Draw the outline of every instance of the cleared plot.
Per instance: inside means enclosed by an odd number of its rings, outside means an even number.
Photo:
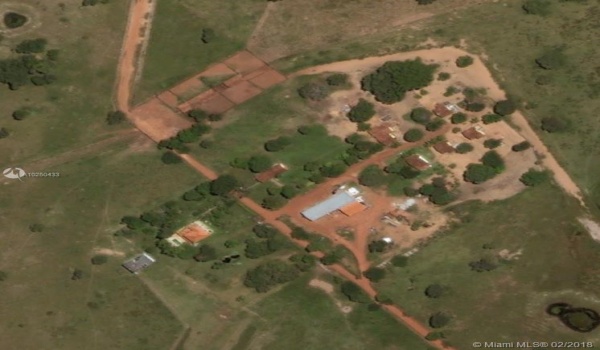
[[[261,93],[263,91],[254,85],[247,81],[241,81],[222,91],[221,90],[221,94],[234,103],[239,104],[244,102]]]
[[[228,57],[244,47],[247,39],[266,6],[266,2],[251,0],[226,0],[217,2],[209,0],[165,0],[158,3],[141,80],[135,97],[135,101],[142,101],[154,94],[169,87],[216,62]],[[207,43],[202,42],[202,34],[204,29],[213,29],[214,37]]]
[[[156,98],[154,98],[133,110],[131,114],[131,119],[138,129],[155,141],[163,140],[175,135],[181,130],[191,127],[193,124],[192,122],[179,115],[162,103]]]
[[[234,103],[219,93],[214,90],[210,90],[180,105],[179,108],[182,112],[187,112],[192,109],[202,109],[208,113],[217,114],[221,114],[232,108],[234,105]]]
[[[223,63],[235,71],[241,74],[249,73],[262,67],[267,64],[261,60],[251,53],[245,50],[244,50],[223,61]]]
[[[389,268],[390,275],[377,285],[377,289],[391,298],[422,322],[426,322],[431,314],[441,311],[453,316],[451,322],[442,330],[452,344],[458,348],[466,348],[479,339],[500,338],[512,342],[524,337],[542,338],[551,341],[585,340],[598,341],[598,332],[586,334],[571,331],[545,313],[546,305],[563,300],[598,309],[600,305],[597,290],[600,282],[594,262],[600,253],[600,248],[578,224],[575,218],[580,212],[578,203],[550,184],[528,190],[510,199],[484,204],[473,202],[461,205],[453,209],[462,222],[409,258],[407,268]],[[497,268],[491,271],[475,272],[468,264],[484,258],[496,264]],[[435,299],[426,297],[424,291],[430,285],[437,283],[447,287],[447,292]]]
[[[251,83],[263,89],[266,89],[274,85],[285,81],[286,77],[280,73],[272,69],[271,69],[259,75],[248,80],[251,82]]]
[[[3,195],[0,199],[0,209],[4,214],[0,219],[3,229],[0,236],[3,242],[0,269],[9,275],[2,285],[4,302],[0,312],[0,337],[5,348],[37,349],[41,348],[68,349],[101,348],[114,349],[122,348],[129,349],[168,348],[183,328],[179,321],[144,286],[139,280],[119,266],[124,257],[140,250],[116,247],[112,236],[123,213],[132,210],[143,210],[157,202],[161,203],[196,183],[199,176],[186,166],[165,167],[154,152],[136,153],[126,141],[104,150],[102,155],[49,168],[42,170],[60,172],[60,178],[30,178],[3,184]],[[99,252],[110,255],[106,264],[93,266],[89,259]],[[44,224],[43,232],[30,232],[29,226],[36,223]],[[83,279],[72,280],[74,268],[83,271]],[[163,181],[174,177],[178,181]]]

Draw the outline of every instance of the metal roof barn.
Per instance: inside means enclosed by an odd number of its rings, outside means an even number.
[[[357,200],[345,191],[336,194],[325,200],[303,211],[302,215],[311,221],[315,221]]]

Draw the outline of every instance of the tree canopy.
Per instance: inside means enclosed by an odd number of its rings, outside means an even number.
[[[258,292],[262,293],[266,292],[278,284],[286,283],[295,279],[299,276],[299,271],[296,267],[282,261],[274,260],[262,264],[248,271],[244,280],[244,285],[248,287],[253,288]]]
[[[424,64],[420,59],[415,60],[399,61],[390,61],[381,66],[373,73],[364,77],[361,82],[362,89],[371,92],[377,100],[383,103],[389,104],[401,101],[404,97],[406,92],[423,88],[429,85],[434,80],[434,73],[437,67],[436,65],[430,65]]]
[[[15,49],[15,52],[24,54],[35,53],[39,53],[44,52],[47,44],[47,40],[43,38],[37,38],[39,39],[25,40],[18,44]]]
[[[346,281],[341,284],[341,292],[351,301],[359,303],[369,303],[371,300],[367,294],[357,285],[354,282]]]
[[[479,184],[491,179],[497,175],[496,171],[491,167],[481,164],[477,163],[473,163],[468,165],[466,170],[463,175],[466,182],[470,182],[475,184]]]
[[[375,267],[371,267],[362,274],[368,279],[373,282],[378,282],[385,278],[386,274],[386,270],[382,268]]]
[[[273,162],[270,157],[269,157],[265,155],[258,155],[256,156],[252,156],[248,161],[248,167],[251,171],[255,173],[259,173],[267,170],[272,167]]]
[[[550,177],[549,173],[546,171],[537,170],[533,169],[530,169],[520,177],[520,181],[527,186],[533,187],[539,185],[548,181]]]
[[[455,62],[457,67],[462,68],[472,65],[474,63],[474,59],[470,56],[466,55],[465,56],[461,56],[457,58]]]
[[[417,123],[424,125],[430,122],[432,118],[432,112],[429,110],[425,108],[421,107],[417,107],[411,111],[410,116],[411,120],[412,120]]]
[[[377,165],[369,165],[360,172],[358,179],[360,184],[365,186],[372,187],[378,187],[384,185],[386,181],[386,175],[384,171],[380,169]]]
[[[229,175],[225,174],[227,175],[222,175],[217,178],[210,183],[210,193],[214,195],[222,195],[220,196],[226,195],[240,185],[238,181],[233,175]]]
[[[175,164],[183,162],[179,155],[171,151],[166,151],[161,157],[161,161],[165,164]]]
[[[349,119],[354,122],[365,122],[372,118],[375,114],[375,110],[373,104],[364,99],[361,98],[355,106],[353,106],[348,114]]]
[[[515,112],[517,107],[513,101],[509,100],[501,100],[503,101],[498,101],[494,106],[494,112],[499,115],[504,116],[509,115]]]
[[[420,129],[416,128],[412,128],[407,131],[404,135],[404,140],[408,142],[416,142],[420,140],[424,137],[424,132]]]
[[[298,93],[302,98],[311,100],[315,101],[319,101],[323,100],[328,97],[329,93],[329,89],[326,85],[322,84],[314,83],[307,83],[298,89]]]
[[[539,67],[548,70],[557,69],[562,67],[567,63],[567,58],[564,52],[564,47],[554,47],[552,48],[547,48],[535,61]]]

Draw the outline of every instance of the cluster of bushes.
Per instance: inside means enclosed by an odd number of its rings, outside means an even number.
[[[274,185],[268,188],[267,189],[268,196],[263,199],[262,204],[263,207],[269,209],[274,210],[282,208],[286,204],[288,200],[298,195],[303,190],[300,186],[293,184],[287,184],[281,187]]]
[[[269,152],[277,152],[282,150],[288,146],[291,145],[291,139],[288,137],[284,136],[280,136],[276,138],[268,141],[264,144],[264,146],[265,150]]]
[[[250,259],[256,259],[265,256],[282,249],[289,248],[291,243],[273,227],[268,225],[258,224],[252,230],[259,239],[249,238],[245,240],[246,246],[244,252],[245,256]]]
[[[447,187],[445,179],[442,177],[436,177],[432,179],[431,183],[422,185],[419,189],[419,193],[423,195],[428,197],[431,202],[438,205],[445,205],[450,203],[456,199],[456,197]]]
[[[416,123],[424,125],[427,131],[435,131],[441,128],[445,123],[444,119],[434,117],[432,112],[424,107],[419,107],[412,110],[410,114],[410,119]],[[421,139],[417,137],[412,137],[409,133],[408,139]],[[415,131],[410,132],[415,134]],[[405,141],[407,137],[405,134]],[[413,140],[408,142],[414,142]],[[420,130],[418,129],[412,129],[415,130]]]
[[[480,161],[483,163],[477,163],[469,164],[464,174],[464,180],[475,184],[479,184],[491,179],[505,170],[505,163],[501,156],[496,151],[490,150],[484,154]]]
[[[300,227],[293,227],[291,234],[292,238],[299,240],[307,241],[309,244],[305,247],[306,252],[321,252],[325,254],[320,260],[321,263],[325,265],[331,265],[340,262],[347,254],[347,252],[343,246],[334,246],[333,242],[329,239],[320,235],[309,232]]]
[[[530,169],[520,177],[520,181],[527,186],[532,187],[537,186],[544,183],[548,181],[550,177],[549,171],[541,170]]]
[[[387,62],[379,68],[373,73],[364,77],[361,82],[363,90],[371,92],[377,100],[383,103],[389,104],[401,101],[404,97],[406,92],[420,89],[429,85],[434,80],[434,73],[438,66],[424,64],[420,59],[400,61],[393,61]]]
[[[470,56],[466,55],[465,56],[461,56],[456,59],[455,63],[457,67],[462,68],[472,65],[474,63],[474,59]]]
[[[198,123],[187,129],[182,130],[176,135],[168,139],[160,141],[158,144],[158,149],[166,149],[176,151],[180,153],[187,153],[191,150],[186,144],[193,143],[199,141],[201,136],[207,134],[211,131],[211,127],[209,125],[202,123]]]
[[[0,60],[0,83],[5,84],[12,90],[16,90],[21,87],[30,84],[37,86],[49,85],[55,82],[57,78],[52,72],[58,57],[58,50],[46,50],[47,40],[40,38],[41,39],[24,40],[16,46],[14,51],[20,55],[19,57]],[[43,58],[39,57],[46,51],[46,53]]]
[[[407,180],[415,178],[421,174],[421,172],[408,165],[402,157],[399,157],[391,163],[387,165],[384,169],[386,173],[398,175]]]
[[[297,91],[300,97],[310,100],[315,101],[321,101],[328,97],[333,90],[345,87],[349,84],[347,75],[342,73],[336,73],[331,75],[330,75],[323,81],[311,82],[307,83],[300,87]]]

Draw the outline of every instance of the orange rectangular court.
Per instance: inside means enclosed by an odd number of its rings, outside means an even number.
[[[131,114],[131,119],[139,130],[148,136],[153,140],[157,142],[172,137],[182,130],[190,127],[194,124],[189,120],[179,115],[165,105],[158,99],[158,98],[154,98],[134,109]]]
[[[259,59],[248,51],[244,50],[225,60],[223,63],[240,74],[244,74],[258,69],[266,65],[266,63]]]

